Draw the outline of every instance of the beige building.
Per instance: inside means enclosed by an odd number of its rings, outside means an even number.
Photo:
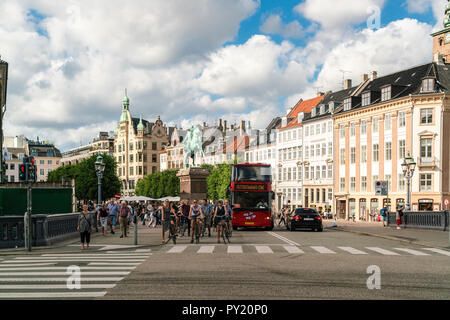
[[[113,156],[114,150],[114,137],[110,136],[107,132],[100,132],[98,137],[96,138],[89,144],[72,149],[66,152],[62,153],[62,157],[61,161],[62,165],[77,164],[84,160],[88,158],[93,154],[107,154]]]
[[[119,124],[114,133],[114,155],[117,165],[117,174],[122,183],[122,195],[133,195],[137,181],[149,174],[155,173],[160,170],[160,151],[166,148],[169,142],[171,131],[175,128],[170,128],[165,126],[159,117],[154,123],[141,119],[133,118],[129,108],[130,101],[126,94],[123,100],[123,109]]]
[[[26,153],[26,149],[22,148],[6,147],[7,152],[5,160],[6,166],[6,174],[5,181],[8,182],[19,182],[19,165],[23,164],[23,159]]]
[[[35,164],[37,168],[37,182],[47,182],[48,174],[56,169],[61,165],[61,161],[62,157],[60,151],[52,144],[46,141],[41,143],[38,137],[37,141],[28,141],[28,150],[27,154],[35,159]]]
[[[175,127],[170,138],[170,144],[166,148],[166,149],[161,151],[160,156],[161,164],[160,171],[169,170],[178,170],[184,168],[184,149],[183,140],[186,135],[186,130],[179,129]]]

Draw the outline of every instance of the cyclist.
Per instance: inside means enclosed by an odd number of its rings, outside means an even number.
[[[225,221],[227,213],[222,201],[220,199],[215,210],[213,220],[214,218],[214,223],[217,227],[217,234],[218,238],[217,239],[217,243],[220,243],[220,240],[221,232],[228,232],[228,224],[221,221]],[[224,226],[225,230],[222,230]]]
[[[203,203],[201,206],[202,211],[205,217],[205,223],[203,224],[202,233],[202,237],[203,237],[207,227],[208,229],[208,237],[211,237],[211,216],[213,209],[212,205],[208,203],[207,199],[205,199],[204,198]]]
[[[226,221],[228,226],[229,234],[231,237],[232,229],[232,209],[230,205],[228,200],[225,200],[226,217]]]
[[[194,200],[189,213],[189,218],[191,222],[191,243],[195,242],[194,241],[195,225],[197,222],[199,233],[201,229],[201,224],[200,219],[203,220],[204,216],[202,211],[201,206],[198,205],[197,200]]]
[[[165,244],[165,232],[169,229],[170,225],[172,222],[170,218],[171,208],[169,201],[169,200],[166,199],[163,206],[160,207],[159,210],[161,212],[162,232],[162,243]]]

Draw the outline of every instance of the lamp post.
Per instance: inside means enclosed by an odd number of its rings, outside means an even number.
[[[412,158],[408,152],[408,156],[406,157],[401,165],[403,172],[404,175],[407,181],[407,196],[406,211],[410,211],[411,209],[411,190],[410,181],[414,173],[416,166],[416,161],[415,163],[413,156]]]
[[[97,175],[98,181],[98,211],[101,207],[101,181],[103,176],[104,168],[105,170],[105,165],[103,162],[103,157],[100,155],[99,154],[95,163],[95,170]]]

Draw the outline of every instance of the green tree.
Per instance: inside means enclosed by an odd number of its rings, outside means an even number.
[[[59,167],[57,169],[53,171],[48,174],[48,182],[61,182],[63,178],[63,176],[66,181],[73,179],[77,177],[79,172],[78,167],[77,165],[67,165]]]
[[[226,199],[231,179],[231,164],[227,164],[219,164],[213,168],[210,174],[207,179],[207,197],[211,200]]]
[[[179,191],[180,185],[179,178],[176,176],[177,172],[176,170],[166,170],[162,172],[157,172],[153,174],[148,175],[143,179],[139,180],[136,186],[136,195],[141,196],[145,196],[155,198],[157,199],[162,197],[171,196],[179,196]]]
[[[75,191],[77,199],[90,200],[96,200],[98,196],[98,181],[95,169],[95,163],[98,155],[93,155],[75,166],[78,166],[75,187]],[[105,165],[105,169],[103,173],[102,184],[102,199],[112,198],[115,194],[120,192],[121,188],[121,184],[116,174],[117,165],[116,164],[114,158],[106,154],[102,154]]]

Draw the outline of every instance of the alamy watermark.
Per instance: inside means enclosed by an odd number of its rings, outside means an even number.
[[[66,285],[69,290],[72,290],[77,289],[77,290],[81,289],[81,269],[80,267],[75,265],[70,265],[66,270],[66,274],[69,275],[69,276],[66,282]]]
[[[367,20],[367,28],[374,30],[380,29],[381,27],[381,11],[380,7],[376,6],[369,6],[366,11],[369,16]]]
[[[376,265],[372,265],[367,268],[367,274],[370,274],[366,282],[368,290],[373,290],[375,289],[380,290],[381,288],[381,270],[379,266]]]

